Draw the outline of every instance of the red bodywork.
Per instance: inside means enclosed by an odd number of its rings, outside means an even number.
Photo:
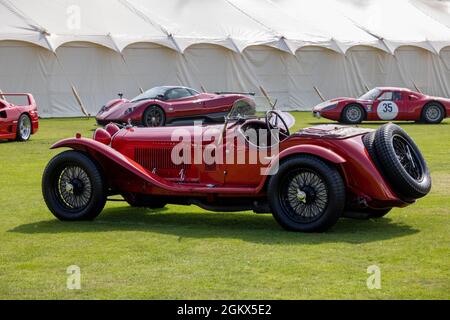
[[[97,123],[101,125],[105,125],[111,122],[118,123],[127,123],[130,121],[136,125],[142,125],[143,114],[148,107],[153,106],[158,106],[164,111],[165,117],[165,124],[181,123],[183,121],[191,122],[198,119],[213,122],[223,122],[223,120],[232,107],[235,101],[243,98],[245,96],[238,94],[225,94],[199,93],[189,97],[178,99],[164,100],[152,99],[136,102],[132,102],[126,99],[116,99],[109,102],[100,110],[96,117]]]
[[[261,175],[261,168],[274,168],[278,162],[299,154],[309,154],[322,159],[336,167],[345,181],[348,205],[355,207],[363,204],[373,208],[401,207],[410,204],[401,200],[394,192],[375,166],[363,144],[362,137],[373,129],[365,129],[332,125],[317,126],[299,131],[280,142],[278,154],[268,156],[268,163],[248,164],[207,163],[175,165],[171,159],[171,151],[179,141],[171,141],[174,130],[185,130],[193,140],[189,145],[192,151],[205,149],[213,140],[208,137],[211,130],[222,130],[223,124],[210,126],[199,126],[144,128],[129,127],[122,129],[97,129],[93,139],[77,137],[63,140],[55,144],[52,148],[67,147],[87,153],[99,164],[107,178],[110,194],[130,194],[137,193],[167,197],[169,203],[194,204],[207,208],[247,204],[249,208],[240,206],[239,210],[250,209],[254,205],[267,199],[266,184],[271,175]],[[262,152],[260,148],[250,144],[241,133],[250,125],[264,126],[264,121],[254,119],[241,123],[228,125],[222,138],[217,143],[217,150],[236,150],[236,154],[245,154],[247,159],[254,153]]]
[[[32,125],[31,134],[35,134],[38,130],[39,125],[38,122],[38,114],[36,102],[31,94],[19,93],[0,93],[0,139],[6,139],[11,140],[16,139],[16,136],[18,121],[21,115],[25,114],[29,116]],[[23,97],[22,101],[23,100],[27,100],[25,104],[16,105],[6,100],[14,99],[14,97]]]
[[[445,117],[450,116],[450,99],[428,96],[405,88],[387,87],[375,88],[381,91],[379,95],[373,99],[347,98],[337,98],[326,101],[314,107],[313,112],[314,116],[319,117],[323,117],[331,120],[342,121],[342,112],[347,105],[354,104],[361,105],[365,112],[365,116],[364,120],[371,121],[384,120],[388,121],[395,120],[418,121],[421,119],[422,111],[425,105],[431,102],[437,102],[442,106],[445,112]],[[383,113],[384,109],[384,105],[379,105],[386,102],[395,103],[397,112]],[[396,100],[379,100],[379,98],[388,92],[396,93]]]

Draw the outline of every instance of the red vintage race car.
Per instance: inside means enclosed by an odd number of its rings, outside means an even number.
[[[399,126],[389,123],[376,130],[333,125],[322,125],[301,130],[291,134],[282,112],[271,110],[260,118],[255,112],[252,99],[238,100],[223,125],[140,128],[129,125],[121,129],[113,123],[96,130],[92,139],[77,136],[57,142],[52,148],[72,148],[55,156],[48,164],[43,174],[42,185],[43,196],[49,209],[58,219],[70,221],[94,219],[103,209],[109,195],[120,195],[133,207],[163,208],[166,204],[195,205],[208,210],[221,212],[251,210],[258,213],[271,213],[280,225],[289,230],[309,232],[328,230],[341,216],[380,217],[388,213],[392,207],[403,207],[411,204],[428,193],[431,187],[430,174],[423,156],[414,142]]]
[[[135,125],[150,127],[155,127],[164,126],[170,124],[181,124],[191,123],[196,120],[207,122],[223,122],[225,117],[232,107],[235,101],[244,97],[242,94],[224,93],[200,93],[193,89],[179,86],[163,86],[159,87],[155,87],[139,95],[131,100],[123,99],[123,98],[112,100],[102,107],[96,117],[98,125],[105,125],[111,122],[122,124],[130,122]]]
[[[394,120],[408,120],[434,124],[439,123],[450,114],[450,99],[429,96],[403,88],[389,87],[376,87],[358,98],[337,98],[326,101],[312,108],[314,117],[321,117],[349,124],[357,124],[367,120],[368,121],[385,120],[389,121]]]
[[[10,140],[25,141],[29,139],[31,135],[36,133],[38,130],[38,116],[37,107],[34,99],[31,94],[17,93],[0,93],[0,140],[5,139]],[[12,101],[16,102],[15,105]]]

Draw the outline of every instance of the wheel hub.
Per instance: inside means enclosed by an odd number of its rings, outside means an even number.
[[[327,206],[328,200],[328,196],[327,187],[323,179],[316,173],[308,169],[304,170],[296,170],[286,179],[284,185],[280,194],[282,202],[292,219],[304,222],[314,220],[321,216]]]
[[[65,191],[69,193],[72,193],[73,195],[73,185],[70,183],[66,183],[65,187]]]
[[[298,189],[297,192],[297,200],[303,203],[306,203],[306,193]]]
[[[68,166],[62,171],[59,177],[59,182],[57,188],[57,193],[60,199],[64,205],[71,209],[79,209],[85,207],[89,202],[92,195],[92,185],[88,175],[85,170],[77,166]]]
[[[359,119],[360,115],[360,110],[356,108],[353,108],[349,110],[348,116],[351,120],[355,121],[355,120]]]
[[[431,120],[437,120],[440,116],[440,111],[439,109],[435,107],[432,107],[427,110],[428,119],[429,118]]]
[[[305,203],[308,204],[314,203],[314,202],[316,199],[316,191],[313,187],[309,186],[305,186],[303,187],[303,191],[305,194]]]

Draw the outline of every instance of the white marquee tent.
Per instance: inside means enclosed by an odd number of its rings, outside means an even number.
[[[128,98],[137,95],[141,90],[164,84],[178,84],[211,91],[259,91],[260,85],[278,100],[278,106],[284,109],[307,110],[321,101],[321,97],[356,96],[373,86],[390,85],[407,87],[434,95],[450,97],[450,2],[434,0],[143,0],[0,0],[0,89],[4,92],[30,92],[35,95],[42,116],[80,116],[83,112],[94,114],[107,101],[122,91]]]

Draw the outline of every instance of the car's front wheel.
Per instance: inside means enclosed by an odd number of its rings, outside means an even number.
[[[281,163],[277,174],[271,177],[268,187],[268,199],[274,217],[279,224],[284,228],[291,231],[314,232],[321,232],[327,230],[335,224],[341,215],[344,209],[345,199],[345,187],[342,179],[337,170],[327,163],[320,159],[309,155],[300,155],[289,159]]]
[[[42,190],[44,199],[49,209],[58,219],[70,221],[85,220],[91,220],[98,216],[105,206],[107,195],[103,176],[100,170],[93,160],[86,155],[80,152],[71,150],[63,152],[54,157],[48,164],[44,171],[42,182]]]
[[[164,126],[166,120],[164,112],[160,107],[156,106],[150,106],[144,111],[142,122],[144,126],[149,127],[157,127]]]
[[[365,115],[365,112],[361,106],[357,104],[351,104],[346,106],[342,112],[342,115],[341,119],[343,123],[352,124],[357,124],[361,123],[364,119]]]

